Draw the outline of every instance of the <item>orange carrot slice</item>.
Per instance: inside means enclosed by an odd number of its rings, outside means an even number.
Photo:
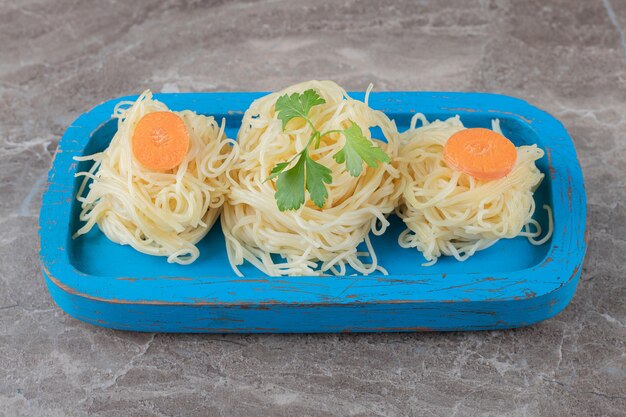
[[[492,180],[504,177],[513,169],[517,156],[517,151],[513,143],[502,135],[489,129],[479,128],[470,128],[455,133],[449,138],[444,147],[444,161],[452,168],[482,180]]]
[[[156,171],[164,171],[176,168],[182,161],[190,148],[190,137],[184,122],[178,114],[168,111],[162,111],[149,113],[142,117],[135,128],[132,140],[132,152],[137,161],[146,168]]]

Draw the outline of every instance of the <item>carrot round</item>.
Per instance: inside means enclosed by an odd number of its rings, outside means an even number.
[[[162,111],[149,113],[142,117],[137,124],[132,139],[132,152],[137,161],[146,168],[156,171],[164,171],[176,168],[182,161],[190,148],[190,137],[184,122],[178,114],[168,111]]]
[[[446,163],[452,168],[482,180],[492,180],[504,177],[513,169],[517,156],[517,151],[513,143],[502,135],[489,129],[479,128],[470,128],[458,132],[452,135],[445,144],[443,152]]]

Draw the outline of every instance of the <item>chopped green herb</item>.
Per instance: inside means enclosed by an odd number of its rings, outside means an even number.
[[[390,158],[382,149],[377,147],[368,139],[364,136],[360,127],[352,121],[349,128],[342,130],[333,130],[322,133],[318,131],[309,117],[310,110],[314,107],[326,103],[313,88],[301,93],[285,94],[278,99],[275,105],[275,111],[284,131],[291,120],[295,118],[303,118],[313,131],[307,144],[302,151],[287,161],[276,164],[265,181],[270,180],[277,177],[275,198],[280,211],[293,210],[297,209],[305,203],[305,189],[309,194],[311,199],[319,208],[323,207],[328,197],[328,191],[325,184],[332,184],[332,170],[312,159],[309,154],[309,148],[312,143],[317,150],[323,136],[333,133],[342,133],[346,140],[344,147],[332,157],[340,164],[345,162],[347,171],[355,177],[361,174],[364,162],[371,167],[377,168],[379,163],[390,162]],[[286,168],[297,159],[296,163],[290,169]]]
[[[356,177],[360,175],[363,168],[362,163],[365,162],[369,167],[378,168],[378,162],[390,162],[390,158],[382,149],[375,146],[372,142],[364,136],[360,127],[355,123],[351,121],[351,126],[342,132],[346,140],[344,147],[332,157],[339,163],[346,163],[346,168],[351,175]]]
[[[276,103],[275,108],[278,117],[282,122],[282,127],[284,131],[289,121],[296,117],[300,117],[311,123],[308,117],[311,108],[317,105],[324,104],[325,100],[316,93],[314,89],[310,89],[301,94],[295,93],[288,95],[284,95],[279,98]]]

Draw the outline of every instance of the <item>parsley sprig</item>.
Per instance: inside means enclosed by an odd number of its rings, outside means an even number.
[[[312,133],[304,149],[287,161],[276,164],[265,181],[273,179],[277,177],[275,198],[280,211],[293,210],[297,209],[305,203],[305,189],[316,206],[323,207],[328,196],[326,185],[332,183],[332,170],[310,158],[310,148],[312,144],[316,150],[320,145],[321,138],[332,133],[342,133],[345,138],[345,146],[332,157],[340,164],[345,162],[347,171],[355,178],[362,173],[364,161],[370,167],[377,168],[379,163],[385,163],[390,162],[390,158],[382,149],[375,146],[363,133],[360,127],[351,120],[349,128],[340,130],[318,131],[309,116],[310,111],[313,107],[326,103],[313,88],[300,93],[286,94],[278,98],[274,109],[282,123],[282,128],[285,132],[288,124],[293,118],[302,118],[312,128]]]

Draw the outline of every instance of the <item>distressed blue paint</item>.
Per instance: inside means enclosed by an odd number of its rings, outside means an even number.
[[[560,123],[548,114],[518,99],[493,94],[392,92],[370,94],[370,105],[385,112],[396,121],[400,132],[407,128],[411,115],[419,111],[431,117],[449,117],[459,113],[467,126],[488,127],[492,118],[499,118],[505,134],[518,145],[536,143],[550,154],[537,163],[547,178],[536,193],[537,206],[547,202],[554,210],[555,234],[547,244],[537,247],[520,238],[500,242],[463,263],[444,258],[433,267],[421,267],[424,260],[417,251],[401,249],[396,242],[403,225],[395,217],[387,234],[372,239],[380,261],[390,272],[389,276],[304,277],[276,278],[266,277],[249,265],[242,266],[245,278],[235,277],[227,262],[223,238],[219,225],[200,243],[201,258],[190,266],[167,264],[164,258],[151,257],[108,241],[97,229],[74,241],[70,236],[78,227],[78,206],[73,197],[78,183],[73,174],[88,167],[87,163],[76,164],[71,158],[104,149],[117,128],[109,119],[116,102],[136,97],[120,98],[106,102],[79,117],[68,129],[61,140],[49,177],[40,216],[41,262],[50,293],[60,307],[76,318],[98,325],[130,330],[182,332],[298,332],[464,330],[510,328],[532,324],[555,315],[568,304],[576,288],[586,247],[584,238],[586,206],[582,175],[571,139]],[[235,137],[243,113],[252,101],[264,93],[186,93],[155,95],[174,110],[189,109],[226,118],[228,137]],[[538,210],[537,219],[546,225],[545,212]],[[354,93],[353,97],[362,99],[364,94]]]

